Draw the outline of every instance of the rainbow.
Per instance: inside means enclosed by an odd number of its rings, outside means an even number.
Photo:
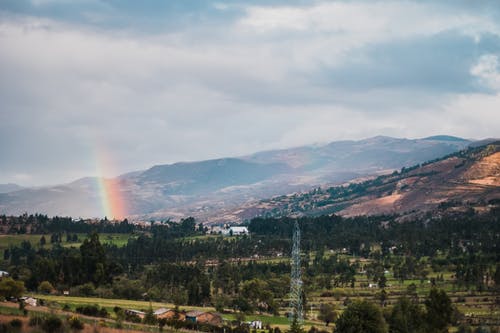
[[[113,179],[105,178],[113,168],[106,154],[99,154],[97,166],[97,182],[102,210],[103,215],[111,220],[116,219],[122,219],[127,216],[126,201],[121,187],[121,183],[119,179]]]

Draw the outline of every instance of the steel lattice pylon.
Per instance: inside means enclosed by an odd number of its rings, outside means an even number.
[[[291,323],[295,322],[295,323],[302,326],[303,320],[303,311],[302,288],[301,268],[300,249],[300,241],[301,235],[299,226],[298,221],[295,221],[293,237],[293,243],[291,259],[291,274],[290,297],[290,307],[292,311],[290,318]]]

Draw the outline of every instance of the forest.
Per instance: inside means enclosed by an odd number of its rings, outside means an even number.
[[[61,293],[66,290],[73,296],[168,302],[177,306],[210,306],[221,312],[230,311],[237,313],[265,313],[276,316],[286,314],[288,303],[291,239],[294,218],[255,218],[247,224],[251,235],[235,236],[209,235],[205,227],[191,218],[175,222],[170,221],[145,227],[132,224],[125,220],[118,223],[104,220],[93,223],[73,222],[68,218],[23,215],[16,217],[0,217],[1,222],[10,224],[9,232],[18,236],[40,235],[38,243],[27,240],[4,249],[0,269],[8,271],[15,281],[21,281],[28,291],[38,292]],[[315,316],[322,319],[321,308],[331,303],[338,313],[344,313],[350,305],[367,306],[355,302],[369,300],[393,312],[399,307],[416,312],[419,318],[426,314],[422,307],[434,291],[445,290],[463,298],[468,293],[485,293],[494,296],[488,304],[499,304],[500,278],[500,209],[494,204],[489,211],[480,213],[470,210],[465,213],[424,214],[402,223],[397,215],[345,218],[338,216],[305,217],[297,219],[302,235],[302,260],[305,306],[316,306]],[[105,240],[109,232],[127,235],[128,240],[121,246]],[[386,312],[385,320],[390,321],[390,313]],[[461,322],[455,315],[455,325]],[[406,297],[417,301],[408,303]]]

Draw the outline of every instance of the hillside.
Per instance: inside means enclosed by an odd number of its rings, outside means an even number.
[[[235,219],[246,219],[256,216],[312,216],[335,213],[345,216],[370,215],[397,213],[421,212],[438,209],[449,210],[466,209],[470,207],[479,210],[493,200],[500,200],[500,141],[491,144],[458,152],[441,159],[419,165],[386,175],[366,180],[355,181],[337,187],[319,188],[306,192],[280,196],[247,205],[233,212]]]
[[[0,184],[0,193],[6,193],[21,190],[23,187],[16,184],[10,183],[6,183],[8,184]]]
[[[473,143],[464,139],[442,136],[419,139],[402,139],[379,136],[357,141],[338,141],[323,145],[307,146],[256,153],[252,155],[233,158],[224,158],[204,161],[157,165],[145,170],[128,173],[112,179],[101,179],[93,177],[83,178],[68,184],[38,188],[31,188],[0,194],[0,214],[41,213],[51,215],[68,215],[78,217],[102,217],[107,214],[117,217],[127,216],[133,219],[154,219],[179,218],[191,216],[205,222],[234,221],[235,216],[232,212],[243,204],[253,203],[259,200],[286,193],[307,191],[319,186],[340,184],[362,177],[383,174],[402,167],[419,163],[458,151]],[[113,202],[118,198],[121,202],[122,212],[105,212],[106,203]]]

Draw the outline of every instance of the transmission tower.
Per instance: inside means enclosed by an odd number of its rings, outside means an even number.
[[[300,331],[303,323],[303,310],[302,287],[301,269],[300,248],[300,240],[301,236],[298,221],[295,221],[293,237],[293,243],[291,261],[291,268],[290,303],[290,307],[292,311],[290,318],[292,329],[292,331]]]

